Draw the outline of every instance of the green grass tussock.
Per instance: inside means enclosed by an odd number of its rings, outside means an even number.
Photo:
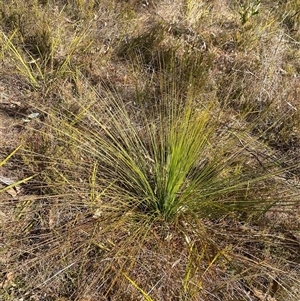
[[[299,29],[297,0],[274,3],[270,1],[125,1],[18,1],[0,3],[1,44],[0,117],[5,118],[5,131],[19,144],[4,141],[0,149],[0,224],[2,236],[0,243],[0,299],[5,301],[20,300],[72,300],[76,301],[113,300],[208,300],[295,301],[299,299],[299,151],[299,78],[298,47]],[[0,126],[0,139],[6,137]]]

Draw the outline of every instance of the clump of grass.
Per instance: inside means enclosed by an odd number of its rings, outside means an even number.
[[[40,89],[46,91],[46,95],[59,79],[67,80],[74,77],[76,72],[72,65],[73,58],[80,53],[81,56],[88,50],[92,42],[87,38],[89,29],[89,25],[80,27],[75,21],[73,22],[66,17],[63,7],[57,6],[55,10],[48,6],[41,6],[35,1],[30,1],[30,4],[22,3],[22,7],[16,7],[12,4],[5,5],[1,4],[2,20],[6,24],[1,31],[3,46],[1,55],[6,58],[7,68],[12,73],[19,75],[35,89]],[[57,22],[52,22],[54,18]],[[75,32],[72,31],[77,27]]]
[[[184,98],[166,79],[163,96],[152,109],[139,107],[134,115],[116,94],[109,90],[101,91],[97,105],[81,108],[83,118],[77,123],[71,123],[55,113],[51,114],[53,121],[48,124],[48,134],[42,134],[55,151],[59,158],[49,157],[49,145],[39,157],[36,150],[32,157],[48,163],[41,172],[41,182],[46,184],[45,195],[30,204],[25,210],[37,212],[22,234],[21,244],[12,257],[24,257],[24,265],[17,265],[23,277],[27,274],[29,290],[41,289],[49,294],[54,293],[53,287],[77,300],[83,295],[91,295],[100,298],[106,297],[136,299],[140,293],[156,300],[213,298],[226,298],[235,291],[242,301],[256,290],[266,291],[271,266],[276,260],[262,266],[264,255],[248,251],[249,246],[237,236],[244,225],[246,233],[255,228],[255,224],[269,212],[294,199],[292,195],[284,201],[282,196],[287,192],[271,179],[282,172],[273,162],[262,162],[258,159],[249,160],[249,152],[257,143],[246,130],[222,130],[219,125],[222,115],[217,106],[208,101],[195,102],[196,97],[192,90],[187,91]],[[16,227],[29,223],[30,218],[22,215]],[[32,245],[28,254],[29,244],[37,234],[38,243]],[[277,253],[282,255],[275,243],[272,257]],[[281,286],[285,287],[288,277],[282,276]],[[261,236],[262,244],[274,244]],[[34,272],[34,277],[28,277],[28,267]],[[271,187],[266,185],[276,185],[276,195]],[[166,290],[169,294],[163,295],[160,290]],[[28,160],[30,153],[24,153]]]
[[[279,300],[297,299],[296,288],[299,284],[297,228],[290,212],[296,211],[299,192],[290,175],[295,176],[296,161],[289,166],[271,147],[270,135],[298,125],[288,110],[282,115],[280,95],[286,95],[277,72],[284,62],[275,62],[277,57],[282,58],[286,44],[277,43],[280,30],[273,16],[264,21],[267,6],[261,5],[259,15],[240,26],[237,13],[225,7],[220,18],[218,2],[200,7],[195,1],[177,1],[179,10],[173,10],[163,1],[148,6],[160,14],[149,18],[139,3],[97,2],[69,1],[66,6],[59,2],[56,10],[51,10],[51,2],[43,1],[40,11],[60,16],[63,31],[47,20],[51,50],[43,69],[38,60],[28,69],[28,55],[21,46],[17,26],[5,31],[2,57],[10,58],[9,65],[12,69],[18,66],[25,79],[34,84],[41,118],[22,127],[26,131],[20,156],[29,176],[37,175],[24,186],[24,193],[14,201],[1,204],[10,215],[1,225],[5,231],[5,242],[0,247],[3,280],[0,286],[7,300],[21,297],[52,300],[63,297],[73,300],[137,300],[142,297],[147,300],[251,300],[275,298]],[[110,13],[117,17],[118,25],[109,20]],[[36,39],[32,44],[35,50],[42,48]],[[154,27],[148,26],[147,20],[155,20]],[[40,99],[47,101],[47,106],[40,106]],[[44,56],[37,51],[30,56]],[[288,126],[280,120],[291,120]],[[293,105],[292,96],[287,101]]]
[[[239,7],[238,11],[242,25],[246,24],[252,17],[259,14],[259,10],[261,3],[261,1],[259,0],[253,1],[255,0],[252,0],[248,1],[236,1]]]

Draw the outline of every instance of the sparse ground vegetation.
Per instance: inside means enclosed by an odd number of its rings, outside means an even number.
[[[0,2],[0,46],[1,66],[0,89],[0,301],[27,300],[72,300],[77,301],[118,300],[212,301],[216,300],[295,301],[300,300],[300,189],[299,185],[300,107],[300,1],[212,0],[104,1],[68,0],[10,0]]]

